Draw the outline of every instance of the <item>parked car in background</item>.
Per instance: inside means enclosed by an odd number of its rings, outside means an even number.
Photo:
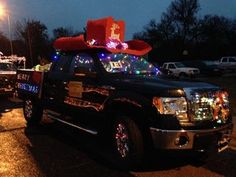
[[[6,94],[13,93],[14,89],[16,73],[16,68],[14,64],[10,62],[0,61],[0,94]]]
[[[169,70],[169,73],[176,77],[182,78],[185,77],[195,77],[200,74],[200,72],[198,68],[190,67],[184,65],[183,63],[179,62],[165,62],[167,63],[163,63],[162,67],[161,67],[163,71],[164,69],[167,74]]]
[[[169,70],[162,68],[161,65],[156,62],[151,62],[157,69],[158,67],[159,73],[158,75],[162,77],[171,77],[169,78],[173,77],[173,72]]]
[[[190,60],[186,61],[183,61],[184,65],[188,66],[189,67],[194,67],[199,68],[200,71],[200,75],[205,76],[221,76],[223,74],[224,70],[213,62],[214,61],[202,60],[188,61]]]
[[[236,70],[236,56],[227,56],[223,57],[216,62],[216,63],[220,68],[225,69],[223,70],[227,73],[228,72],[235,72]]]

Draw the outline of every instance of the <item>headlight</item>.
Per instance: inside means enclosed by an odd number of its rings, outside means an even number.
[[[194,73],[194,70],[189,70],[189,73]]]
[[[185,98],[183,97],[154,97],[153,100],[153,104],[156,108],[160,114],[165,114],[174,115],[181,121],[188,121],[187,112],[187,102]]]

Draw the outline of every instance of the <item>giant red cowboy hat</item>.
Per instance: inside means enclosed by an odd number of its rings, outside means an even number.
[[[112,17],[108,17],[103,19],[93,20],[89,20],[87,24],[87,29],[86,38],[82,35],[74,37],[64,37],[57,39],[54,43],[54,47],[59,50],[66,51],[70,51],[90,49],[97,48],[104,49],[110,52],[115,53],[125,53],[134,55],[138,55],[138,56],[146,54],[152,49],[150,45],[143,41],[139,40],[131,40],[123,43],[124,39],[125,25],[124,21],[114,21]]]

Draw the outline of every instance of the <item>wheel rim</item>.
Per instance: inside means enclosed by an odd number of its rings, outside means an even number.
[[[32,111],[33,105],[31,100],[26,100],[25,103],[25,112],[26,118],[31,118],[32,116]]]
[[[123,158],[127,157],[127,156],[129,152],[129,140],[128,133],[126,128],[124,124],[119,123],[116,127],[116,131],[115,135],[117,150],[118,152],[121,156]]]

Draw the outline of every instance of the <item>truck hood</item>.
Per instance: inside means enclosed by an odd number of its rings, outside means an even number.
[[[185,67],[181,68],[176,68],[179,70],[184,71],[189,70],[187,71],[192,70],[200,70],[198,68],[190,67]]]
[[[177,92],[177,90],[183,90],[208,89],[219,89],[219,87],[218,86],[207,83],[194,81],[185,81],[173,80],[159,77],[155,76],[129,76],[127,77],[114,77],[112,81],[116,86],[116,88],[118,88],[124,90],[130,90],[133,92],[137,92],[144,93],[147,95],[154,96],[152,95],[159,96],[157,95],[164,96],[181,96]]]

